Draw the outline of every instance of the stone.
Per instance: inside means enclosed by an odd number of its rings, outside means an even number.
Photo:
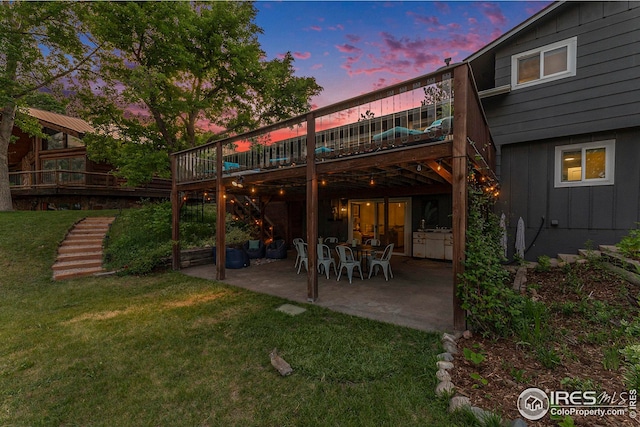
[[[301,307],[290,304],[284,304],[280,306],[275,310],[294,316],[300,314],[306,311],[306,309]]]
[[[454,360],[454,356],[451,353],[445,352],[437,355],[437,359],[440,360],[452,362]]]
[[[436,387],[435,391],[436,395],[441,396],[451,394],[455,391],[455,387],[451,381],[441,381]]]
[[[520,292],[522,292],[525,288],[525,287],[527,280],[527,271],[526,267],[520,267],[517,271],[514,279],[513,286],[513,290]]]
[[[293,372],[293,370],[289,363],[286,362],[282,357],[277,354],[277,349],[273,348],[275,349],[269,354],[272,366],[283,376],[287,376]]]
[[[457,338],[453,335],[449,334],[445,332],[444,334],[443,332],[442,339],[443,341],[447,340],[455,343],[457,340]]]
[[[462,335],[464,337],[462,338],[468,339],[472,338],[473,334],[470,330],[465,330]]]
[[[487,417],[491,415],[491,413],[481,408],[475,406],[471,406],[469,409],[471,413],[473,413],[476,419],[483,425]]]
[[[447,370],[441,369],[436,372],[436,376],[439,381],[451,381],[451,377]]]
[[[453,363],[452,363],[448,361],[437,361],[436,366],[437,364],[438,369],[442,369],[447,370],[451,369],[454,367]]]
[[[512,420],[508,425],[508,427],[528,427],[527,423],[522,419],[520,418],[519,418]]]
[[[443,344],[444,351],[449,353],[453,355],[458,353],[457,347],[455,344],[448,341]]]
[[[465,407],[469,407],[471,406],[469,397],[463,396],[454,396],[450,401],[448,410],[451,414],[452,413]]]

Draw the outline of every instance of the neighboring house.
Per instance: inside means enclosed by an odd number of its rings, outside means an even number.
[[[553,4],[468,58],[471,65],[490,129],[498,150],[498,174],[502,190],[496,212],[507,215],[511,255],[517,221],[521,216],[526,224],[526,246],[534,244],[524,258],[532,260],[541,255],[554,256],[558,253],[574,253],[578,249],[589,245],[614,244],[640,221],[640,2],[617,1],[613,2],[559,2]]]
[[[93,132],[93,128],[84,120],[46,111],[30,108],[28,113],[38,120],[46,137],[31,137],[14,126],[13,134],[17,139],[9,148],[8,156],[12,198],[16,208],[41,210],[54,209],[94,209],[126,207],[144,198],[168,198],[170,194],[170,182],[166,180],[158,180],[143,188],[122,187],[123,182],[111,173],[112,167],[108,164],[94,162],[87,158],[86,148],[82,140],[86,133]]]

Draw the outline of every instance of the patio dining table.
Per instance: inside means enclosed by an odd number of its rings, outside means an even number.
[[[335,250],[336,246],[341,245],[349,247],[353,252],[355,259],[360,261],[364,273],[368,271],[368,263],[369,255],[373,255],[377,251],[383,251],[385,247],[383,246],[378,246],[358,244],[354,246],[348,243],[343,242],[341,243],[325,243],[331,250],[335,257],[337,254]]]

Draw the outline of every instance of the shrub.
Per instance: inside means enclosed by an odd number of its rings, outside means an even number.
[[[170,202],[152,203],[145,202],[140,208],[126,210],[121,213],[114,222],[109,233],[105,250],[105,260],[108,268],[116,270],[129,274],[145,274],[150,272],[161,265],[165,259],[171,255],[172,249],[172,211]],[[210,245],[215,245],[215,234],[216,214],[215,209],[204,209],[201,218],[181,220],[180,227],[180,243],[182,248],[186,248]],[[234,221],[229,214],[226,219],[226,240],[229,245],[239,244],[249,239],[251,234],[249,226],[239,221]]]
[[[616,244],[617,247],[622,254],[627,257],[640,260],[640,228],[635,228],[637,229],[630,230],[629,234],[623,238],[620,242]],[[637,224],[640,225],[640,223]]]
[[[480,191],[471,188],[469,192],[469,214],[467,232],[465,270],[458,278],[460,282],[457,289],[462,308],[467,311],[469,321],[474,329],[483,334],[495,333],[501,336],[509,335],[512,331],[513,319],[519,315],[522,297],[514,292],[507,283],[508,273],[503,267],[504,256],[500,240],[502,233],[497,216],[491,211],[492,201]]]

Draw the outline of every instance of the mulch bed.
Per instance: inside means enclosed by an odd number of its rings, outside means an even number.
[[[457,345],[460,353],[455,356],[454,368],[450,373],[458,393],[470,398],[472,405],[497,412],[507,419],[522,418],[515,404],[521,392],[532,386],[546,391],[563,390],[573,391],[577,386],[594,385],[599,392],[605,391],[610,395],[628,392],[622,380],[623,358],[620,354],[620,368],[607,370],[603,364],[605,350],[613,348],[620,348],[627,344],[620,341],[620,320],[632,321],[638,314],[637,298],[640,289],[607,270],[586,265],[571,265],[569,275],[566,269],[555,268],[547,272],[527,271],[527,283],[529,295],[550,307],[551,314],[549,322],[555,338],[551,344],[561,363],[551,370],[542,365],[530,345],[520,342],[515,338],[495,339],[475,334],[469,339],[461,338]],[[631,419],[626,415],[615,417],[572,417],[577,426],[638,426],[640,422]],[[483,354],[487,357],[478,366],[467,360],[462,353],[464,347]],[[537,421],[526,421],[531,426],[557,426],[560,420],[551,420],[549,414]],[[471,377],[474,372],[486,380],[486,384]],[[614,314],[605,316],[605,312]]]

